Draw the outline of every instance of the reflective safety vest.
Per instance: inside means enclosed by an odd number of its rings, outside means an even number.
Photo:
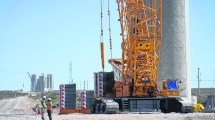
[[[44,109],[45,105],[44,101],[42,100],[40,104],[39,103],[39,108],[42,109]],[[44,104],[44,108],[43,106]],[[42,104],[43,104],[43,105],[42,106]]]
[[[43,108],[42,104],[40,104],[39,107],[41,110]]]
[[[47,110],[52,110],[52,104],[53,106],[52,102],[47,102],[46,106],[47,104]]]

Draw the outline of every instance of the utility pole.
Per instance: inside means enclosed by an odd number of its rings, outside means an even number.
[[[24,81],[23,83],[23,92],[24,90]]]
[[[198,77],[197,75],[198,81],[198,95],[197,98],[198,96],[197,100],[198,104],[200,100],[200,68],[198,68]]]
[[[85,79],[84,81],[84,91],[85,89]]]
[[[72,63],[70,61],[69,66],[69,83],[72,84],[73,84],[72,71]]]
[[[87,91],[88,89],[88,79],[87,81]]]

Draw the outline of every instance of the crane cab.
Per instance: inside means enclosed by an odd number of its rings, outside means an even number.
[[[163,97],[176,96],[180,96],[180,92],[178,84],[178,80],[176,79],[168,79],[166,80],[162,80],[162,86],[161,93]]]

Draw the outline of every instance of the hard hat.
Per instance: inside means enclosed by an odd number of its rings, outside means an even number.
[[[49,98],[47,99],[51,101],[51,98]]]
[[[46,99],[46,96],[43,96],[43,99]]]

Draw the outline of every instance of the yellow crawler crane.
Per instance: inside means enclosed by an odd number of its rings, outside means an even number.
[[[113,65],[117,62],[121,64],[117,69],[121,70],[122,78],[122,84],[116,85],[116,97],[129,97],[134,96],[138,97],[151,96],[155,96],[155,92],[157,91],[157,82],[158,70],[160,54],[161,41],[162,37],[162,1],[160,0],[117,0],[118,5],[118,9],[120,18],[119,19],[121,27],[122,45],[122,60],[112,59],[108,61]]]
[[[161,91],[158,91],[157,86],[158,72],[159,68],[160,54],[162,35],[162,0],[117,0],[119,16],[119,20],[121,28],[122,44],[121,42],[122,55],[122,59],[109,59],[109,63],[113,66],[115,83],[113,89],[113,93],[115,93],[115,96],[108,96],[107,94],[101,97],[98,97],[92,108],[93,113],[106,113],[129,112],[153,112],[157,111],[168,112],[193,112],[193,105],[189,106],[186,101],[179,97],[180,96],[180,92],[178,84],[180,80],[176,79],[166,79],[162,80],[162,87]],[[103,42],[101,42],[101,48],[102,66],[104,71],[104,51]],[[111,35],[110,37],[110,49],[112,53],[112,46]],[[98,79],[96,77],[95,81]],[[108,13],[109,15],[109,8]],[[110,24],[109,29],[110,31]],[[102,11],[101,14],[102,17]]]

